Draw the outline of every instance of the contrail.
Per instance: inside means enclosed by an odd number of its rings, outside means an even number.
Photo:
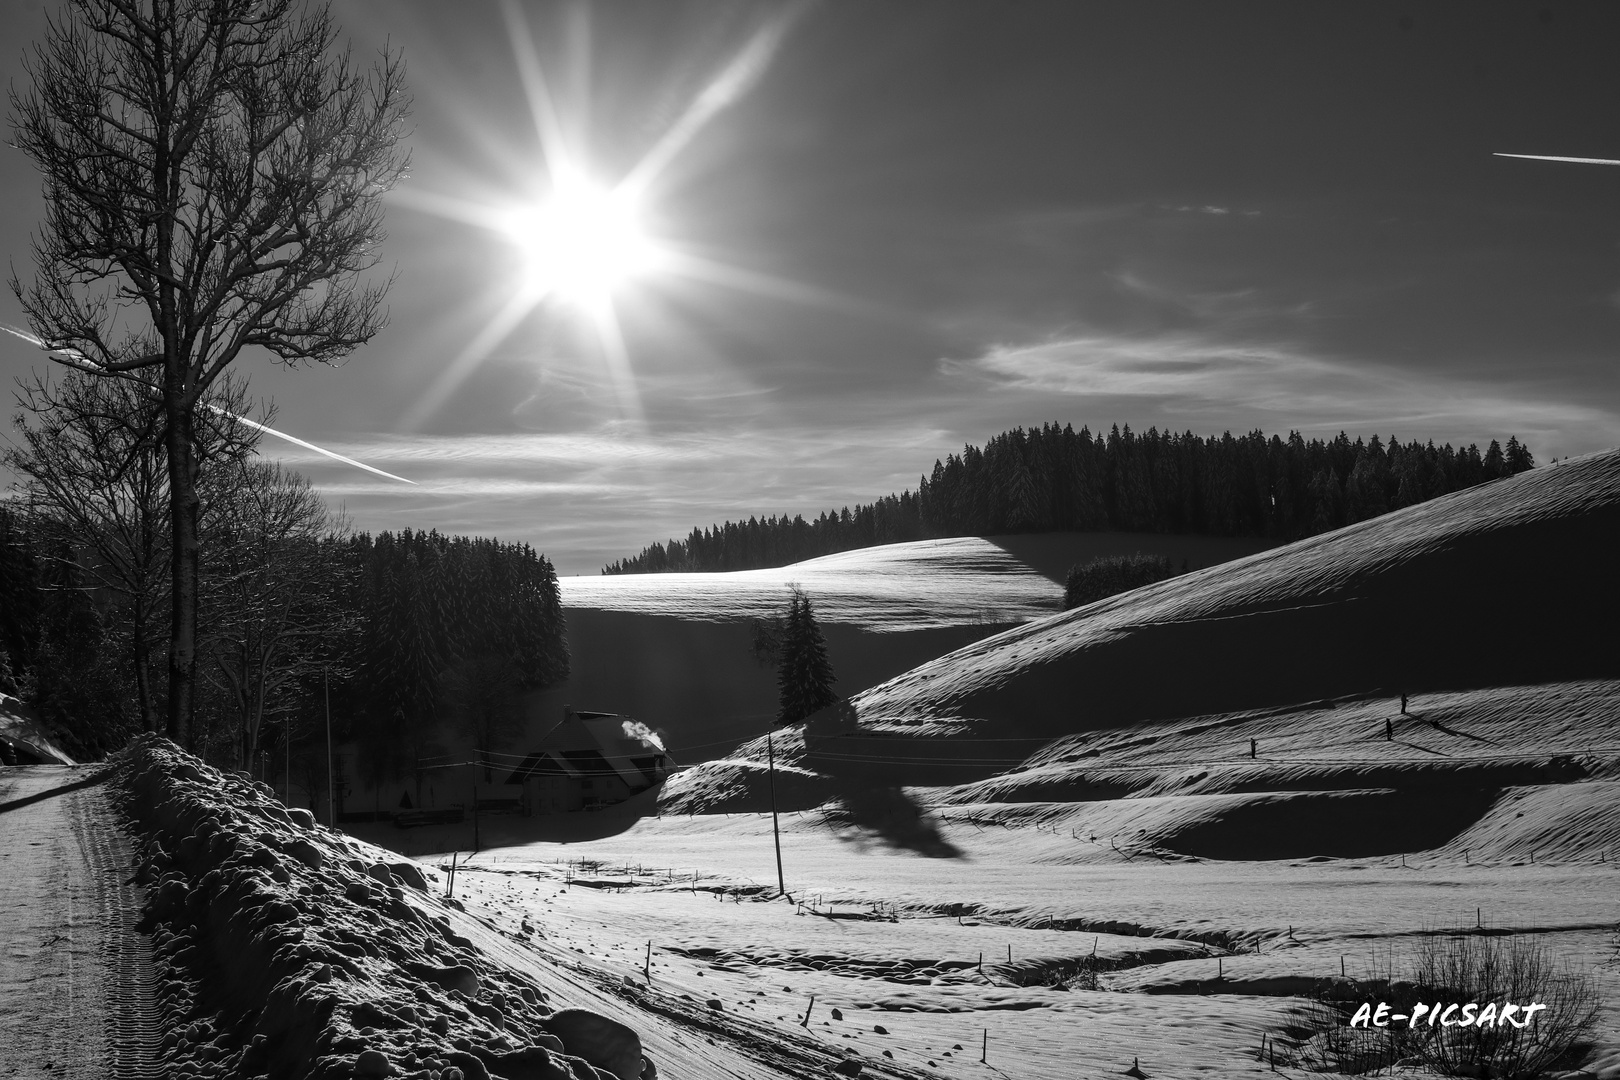
[[[229,416],[258,430],[299,446],[309,449],[334,460],[348,464],[380,476],[416,486],[415,482],[329,450],[302,439],[269,427],[246,417],[230,413],[211,404],[204,402],[207,407],[219,414]]]
[[[1500,153],[1495,152],[1493,156],[1562,162],[1610,165],[1620,165],[1620,160],[1579,157]]]
[[[257,430],[313,451],[332,459],[353,466],[380,476],[416,486],[415,482],[329,450],[302,439],[280,431],[241,415],[235,414],[207,402],[201,402],[204,406],[219,415],[228,416]],[[105,374],[104,369],[74,349],[51,349],[39,336],[1,322],[0,328],[42,350],[53,360],[66,366],[94,374]]]

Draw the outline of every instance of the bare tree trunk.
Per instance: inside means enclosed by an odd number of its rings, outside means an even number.
[[[251,769],[251,763],[259,752],[266,694],[265,683],[269,657],[267,652],[262,651],[258,660],[258,670],[255,682],[244,686],[244,728],[248,763],[245,767]],[[244,671],[249,667],[244,662]]]
[[[166,735],[177,742],[184,734],[188,746],[195,750],[193,727],[196,674],[196,626],[199,580],[199,497],[197,491],[198,467],[194,458],[193,421],[190,408],[177,400],[178,393],[168,401],[168,462],[171,499],[171,536],[172,616],[169,655],[169,690]]]
[[[147,609],[144,598],[137,598],[134,605],[133,632],[133,647],[138,705],[142,730],[153,733],[157,730],[151,697],[150,676],[148,668],[150,656],[150,643],[147,638],[145,624]]]

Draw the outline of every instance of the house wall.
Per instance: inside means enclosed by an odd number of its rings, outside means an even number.
[[[335,755],[334,767],[340,794],[339,817],[355,821],[355,815],[390,817],[403,807],[403,801],[408,798],[411,809],[443,809],[459,806],[469,809],[475,796],[481,802],[495,803],[521,798],[521,787],[503,784],[497,768],[495,782],[485,782],[483,767],[469,766],[423,770],[420,779],[410,772],[396,780],[386,780],[377,788],[367,782],[356,767],[359,751],[351,744],[339,749]]]
[[[600,774],[581,780],[582,803],[586,806],[620,802],[629,798],[632,792],[628,785],[616,774]]]
[[[525,800],[531,814],[565,813],[581,809],[583,805],[583,794],[579,785],[564,775],[542,775],[529,778],[524,782]]]

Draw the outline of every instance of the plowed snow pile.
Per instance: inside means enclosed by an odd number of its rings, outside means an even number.
[[[142,930],[151,934],[159,960],[169,968],[162,990],[177,1074],[292,1077],[415,1076],[444,1080],[486,1076],[632,1080],[652,1076],[633,1031],[602,1019],[595,1032],[575,1014],[550,1010],[546,993],[532,980],[489,962],[455,929],[420,867],[315,826],[306,811],[288,811],[253,784],[217,772],[152,739],[135,745],[122,768],[129,812],[146,833],[150,853],[138,875],[152,885]]]
[[[286,809],[261,785],[216,771],[156,737],[134,743],[116,765],[120,801],[146,851],[136,879],[149,887],[140,932],[150,934],[158,969],[165,1075],[268,1078],[404,1077],[435,1080],[654,1080],[663,1066],[666,1076],[816,1077],[845,1062],[849,1052],[796,1030],[772,1031],[709,1002],[651,984],[559,940],[538,909],[516,911],[496,896],[488,903],[445,898],[442,874],[313,823],[308,811]],[[886,1061],[868,1074],[903,1080],[916,1072]]]

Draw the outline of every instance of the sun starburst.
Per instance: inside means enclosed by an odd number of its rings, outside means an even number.
[[[638,208],[623,190],[611,190],[566,172],[558,178],[549,196],[531,206],[511,211],[501,230],[522,250],[527,265],[523,291],[537,296],[556,295],[591,306],[609,298],[617,285],[655,269],[658,261],[657,247],[640,226]]]
[[[792,25],[806,9],[803,2],[783,9],[755,31],[728,63],[722,66],[636,162],[614,183],[602,183],[579,148],[587,140],[583,125],[560,113],[523,12],[515,0],[503,0],[502,9],[514,60],[541,151],[543,181],[536,191],[501,202],[479,201],[405,188],[396,189],[393,199],[398,205],[493,230],[511,242],[522,255],[524,268],[494,316],[464,344],[402,421],[407,429],[421,426],[533,311],[548,306],[560,317],[583,319],[590,327],[622,418],[640,422],[640,398],[622,329],[620,307],[629,301],[630,285],[675,276],[793,301],[860,309],[858,301],[840,302],[832,293],[680,251],[646,229],[643,214],[665,169],[716,116],[741,99],[766,71]]]

